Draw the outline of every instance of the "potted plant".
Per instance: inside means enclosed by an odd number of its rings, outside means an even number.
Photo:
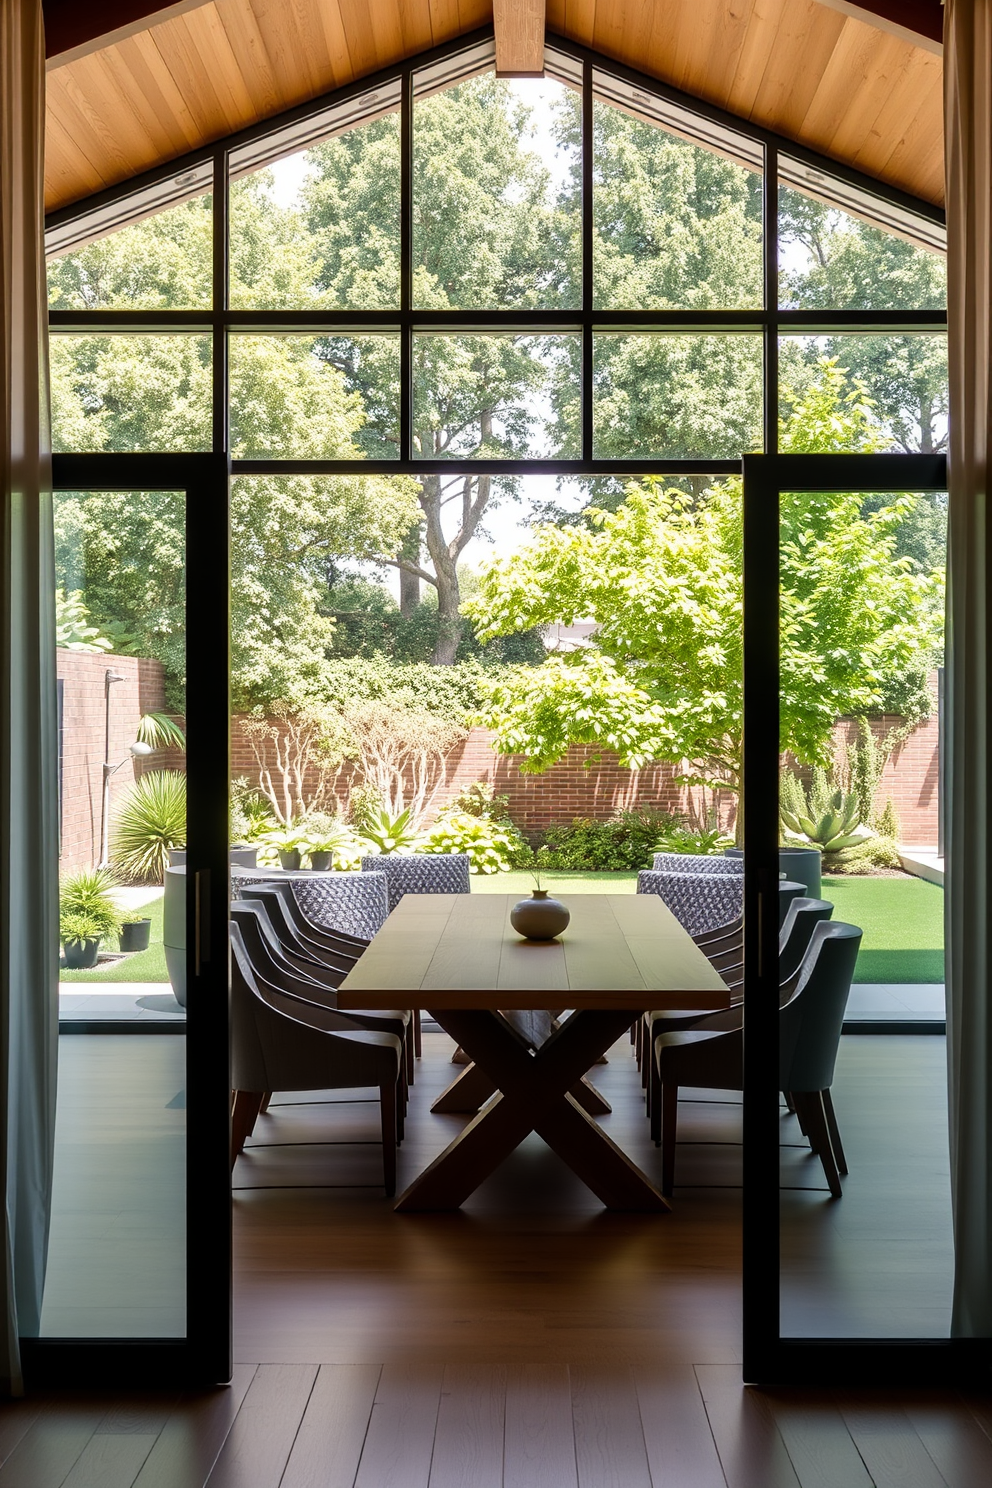
[[[119,940],[120,950],[125,953],[139,952],[148,949],[150,941],[151,918],[136,912],[123,915]]]
[[[296,825],[284,825],[267,832],[258,839],[278,854],[281,866],[286,871],[298,871],[301,865],[302,852],[309,850],[310,842],[307,833]]]
[[[350,866],[360,857],[361,848],[352,829],[337,817],[328,813],[314,811],[306,815],[298,825],[306,837],[306,850],[311,868],[315,871],[329,871],[335,866]]]
[[[101,936],[101,928],[98,918],[84,911],[67,910],[60,913],[60,932],[66,969],[87,969],[96,966]]]
[[[104,868],[79,870],[65,879],[61,886],[59,904],[60,916],[77,914],[88,916],[98,938],[111,939],[119,937],[121,926],[121,913],[112,896],[116,883],[113,874]]]

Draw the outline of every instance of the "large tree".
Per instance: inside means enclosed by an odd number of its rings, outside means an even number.
[[[418,517],[413,481],[357,474],[345,478],[241,477],[232,489],[232,683],[237,706],[302,697],[319,686],[321,664],[331,650],[334,620],[326,614],[327,573],[343,558],[365,558],[395,548]],[[201,335],[53,336],[53,401],[57,449],[136,451],[209,449],[211,397],[210,341]],[[159,493],[93,494],[59,499],[56,552],[65,588],[83,588],[95,623],[123,622],[134,637],[134,647],[165,662],[178,705],[185,673],[182,503]],[[235,454],[334,458],[355,454],[365,416],[359,399],[336,370],[314,354],[312,337],[245,336],[232,341],[231,432]],[[209,293],[209,201],[201,198],[121,231],[60,260],[50,270],[54,303],[85,303],[93,308],[160,304],[179,309],[201,302],[205,273]],[[267,198],[265,178],[255,177],[238,191],[232,267],[232,299],[264,303],[309,293],[315,276],[312,250],[295,214],[281,211]]]
[[[612,750],[633,767],[658,759],[676,764],[684,780],[740,789],[743,720],[741,485],[734,478],[694,498],[652,479],[631,486],[617,511],[594,513],[588,526],[537,528],[527,548],[484,571],[478,597],[466,605],[482,638],[537,624],[592,618],[598,627],[588,647],[506,675],[493,686],[485,716],[502,752],[526,755],[525,770],[542,771],[576,742]],[[894,688],[908,711],[925,707],[925,675],[940,633],[941,574],[921,572],[911,559],[894,556],[899,530],[915,504],[912,496],[893,497],[882,510],[866,514],[859,495],[784,495],[781,519],[781,746],[809,763],[827,760],[834,720],[845,713],[877,711]],[[832,452],[873,447],[869,406],[844,389],[839,370],[829,364],[783,434],[783,446]]]

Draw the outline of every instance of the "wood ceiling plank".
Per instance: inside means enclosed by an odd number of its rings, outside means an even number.
[[[758,0],[750,18],[725,106],[743,118],[754,117],[755,105],[769,61],[775,46],[780,22],[789,0]]]
[[[865,97],[864,84],[877,70],[880,81],[887,90],[892,78],[898,74],[900,61],[905,65],[905,54],[900,56],[897,42],[894,50],[886,45],[892,41],[884,32],[864,27],[845,27],[828,61],[801,126],[823,141],[833,142],[853,129],[863,130],[873,123],[882,104],[882,86],[871,88]]]
[[[543,74],[545,21],[546,15],[545,0],[493,0],[493,21],[495,33],[496,67],[497,74],[509,76],[530,76]],[[616,0],[617,6],[622,6],[622,0]]]
[[[144,105],[168,140],[162,151],[162,158],[183,153],[198,144],[197,134],[179,91],[163,69],[150,66],[146,47],[142,45],[142,38],[135,36],[106,51],[107,64],[119,78],[119,86],[130,95],[139,95]]]
[[[254,12],[250,6],[242,3],[221,3],[218,13],[252,101],[252,120],[266,118],[278,112],[283,106],[279,89],[268,52]],[[325,10],[330,11],[335,8],[330,3]]]
[[[191,30],[186,17],[181,17],[165,26],[152,30],[149,34],[161,57],[164,66],[182,95],[202,139],[209,140],[238,129],[240,122],[235,103],[220,72],[220,60],[207,51],[207,39]]]
[[[149,31],[135,35],[125,44],[134,50],[140,58],[140,64],[134,61],[129,64],[138,87],[144,88],[152,82],[188,141],[188,148],[193,149],[203,141],[200,129],[183,92],[164,63],[153,32]]]
[[[102,112],[103,102],[99,89],[99,74],[92,68],[92,59],[88,56],[72,67],[61,70],[59,77],[60,86],[49,99],[49,106],[55,111],[90,163],[101,186],[124,178],[133,171],[132,157],[125,141],[109,128]]]
[[[196,15],[189,25],[190,35],[197,45],[204,47],[212,69],[216,67],[218,92],[224,99],[229,116],[240,121],[250,121],[258,117],[250,86],[217,7],[212,5]]]
[[[805,8],[787,7],[783,20],[783,28],[772,51],[759,91],[758,104],[765,117],[775,118],[778,130],[792,137],[797,136],[828,61],[847,22],[843,15],[816,4]]]
[[[713,97],[726,98],[736,76],[754,14],[756,0],[728,0],[719,13],[719,27],[712,44],[709,68],[710,85]]]
[[[912,189],[926,200],[943,203],[942,76],[936,76],[931,81],[929,89],[918,92],[916,108],[901,133],[894,129],[887,135],[868,142],[855,158],[856,165],[883,180],[898,184],[908,179],[912,181]]]
[[[400,45],[395,11],[386,10],[381,30],[377,4],[373,15],[373,0],[339,0],[343,23],[355,77],[364,76],[376,70],[381,54],[398,55]],[[384,38],[381,46],[379,39],[380,34]]]
[[[88,158],[82,150],[71,129],[64,122],[49,85],[46,127],[46,210],[53,210],[101,189],[104,184]]]
[[[281,108],[286,108],[322,90],[311,82],[310,67],[298,30],[291,22],[291,9],[281,0],[247,0],[247,5],[252,12],[271,67]],[[321,27],[322,50],[326,53],[323,28]],[[348,76],[354,75],[355,68],[349,64]],[[246,0],[236,0],[236,3],[245,4]]]
[[[282,11],[286,24],[293,33],[296,54],[302,64],[297,78],[303,83],[309,96],[317,96],[331,85],[332,71],[323,28],[320,18],[320,6],[317,0],[282,0]]]

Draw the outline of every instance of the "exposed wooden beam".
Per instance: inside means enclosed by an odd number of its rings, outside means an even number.
[[[201,7],[211,0],[176,0],[163,4],[161,0],[102,0],[86,5],[77,0],[43,0],[47,59],[49,67],[61,65],[120,41],[149,26]]]
[[[545,0],[494,0],[493,9],[496,50],[496,72],[498,76],[542,76],[544,71],[544,44],[546,13]]]
[[[818,0],[832,9],[875,26],[938,55],[942,54],[943,22],[943,6],[940,0],[861,0],[858,4],[851,0]]]

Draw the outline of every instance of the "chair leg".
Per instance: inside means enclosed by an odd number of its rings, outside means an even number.
[[[842,1196],[840,1177],[832,1146],[820,1092],[792,1092],[798,1109],[802,1114],[813,1152],[819,1157],[831,1194],[837,1198]]]
[[[396,1194],[396,1163],[398,1118],[397,1101],[397,1080],[384,1082],[380,1087],[380,1105],[385,1195],[390,1198]]]
[[[647,1104],[651,1139],[656,1147],[661,1145],[662,1137],[663,1105],[661,1076],[657,1056],[652,1054],[650,1066]]]
[[[273,1092],[267,1092],[263,1094],[259,1110],[259,1114],[263,1114],[267,1112],[269,1107]]]
[[[415,1056],[414,1031],[412,1027],[408,1025],[404,1037],[404,1049],[407,1079],[409,1086],[415,1082]]]
[[[786,1106],[790,1114],[796,1114],[796,1110],[794,1101],[790,1092],[787,1091],[783,1093]]]
[[[661,1084],[662,1126],[662,1194],[669,1197],[672,1193],[674,1185],[677,1133],[678,1103],[678,1085],[669,1080]]]
[[[420,1009],[413,1010],[413,1018],[415,1049],[415,1054],[417,1058],[422,1057],[422,1040],[421,1013]]]
[[[840,1135],[830,1090],[826,1089],[821,1092],[821,1096],[825,1118],[831,1144],[838,1169],[843,1176],[848,1174],[848,1168],[845,1154]]]
[[[262,1093],[237,1090],[233,1094],[231,1150],[231,1163],[232,1169],[237,1158],[243,1150],[246,1138],[252,1131],[262,1099]]]

